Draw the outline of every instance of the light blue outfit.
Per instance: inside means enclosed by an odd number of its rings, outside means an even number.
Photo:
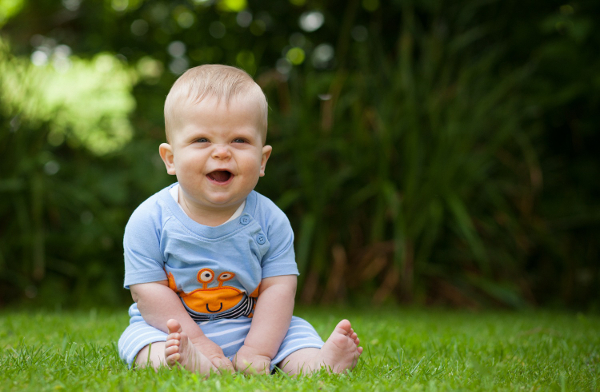
[[[147,199],[133,213],[126,227],[124,239],[125,271],[125,289],[134,284],[169,280],[169,286],[179,294],[185,308],[207,336],[222,348],[225,355],[231,359],[243,344],[250,327],[259,285],[262,279],[282,275],[298,275],[293,246],[293,232],[286,216],[272,201],[254,191],[250,193],[240,216],[217,227],[204,226],[188,217],[169,193],[174,184]],[[166,341],[167,334],[147,324],[142,318],[135,303],[129,308],[130,324],[119,340],[119,355],[131,366],[140,350],[152,342]],[[303,348],[320,348],[324,343],[311,325],[298,317],[293,317],[290,327],[277,354],[271,363],[271,369],[291,353]]]

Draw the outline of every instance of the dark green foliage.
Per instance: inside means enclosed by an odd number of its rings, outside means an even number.
[[[296,251],[301,274],[300,300],[307,302],[400,302],[474,307],[552,305],[598,309],[600,219],[598,146],[599,100],[600,37],[592,30],[600,7],[589,2],[571,3],[464,0],[460,2],[405,1],[248,2],[252,19],[240,22],[240,14],[222,9],[228,1],[208,2],[131,1],[121,10],[119,1],[29,1],[4,25],[2,37],[13,47],[0,60],[5,64],[30,57],[40,36],[70,47],[74,55],[90,60],[99,52],[113,53],[138,74],[132,93],[137,105],[130,118],[134,132],[132,140],[116,151],[97,156],[74,130],[66,130],[63,142],[52,142],[53,118],[36,121],[11,108],[0,111],[0,306],[22,301],[70,306],[93,303],[120,304],[129,300],[121,285],[123,268],[121,240],[126,219],[141,201],[171,182],[157,156],[158,144],[164,140],[161,105],[181,66],[215,62],[241,66],[254,75],[267,94],[271,108],[269,139],[275,150],[258,190],[276,201],[289,216],[296,233]],[[317,31],[305,32],[297,24],[303,12],[320,10],[325,22]],[[333,47],[333,59],[319,61],[318,52]],[[168,47],[174,40],[185,44],[184,55]]]

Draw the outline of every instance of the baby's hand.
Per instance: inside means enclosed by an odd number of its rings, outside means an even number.
[[[224,356],[222,349],[215,343],[208,338],[202,337],[203,338],[193,339],[192,342],[197,349],[212,362],[213,365],[218,368],[221,373],[225,372],[234,373],[234,368],[232,362],[228,358]]]
[[[236,370],[248,374],[270,374],[270,368],[271,358],[261,354],[256,349],[243,345],[236,354],[233,362]]]

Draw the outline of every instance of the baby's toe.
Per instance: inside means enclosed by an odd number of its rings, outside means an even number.
[[[167,321],[167,325],[168,331],[170,334],[181,332],[182,330],[180,323],[176,320],[174,319],[170,319]]]
[[[350,322],[348,320],[344,319],[345,320],[342,320],[337,324],[336,329],[339,333],[341,333],[345,335],[349,335],[350,334],[352,330]]]
[[[181,335],[178,333],[172,333],[167,336],[167,341],[176,340],[178,341],[181,340]]]

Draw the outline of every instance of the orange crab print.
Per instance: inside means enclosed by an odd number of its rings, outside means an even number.
[[[172,290],[176,291],[188,307],[193,310],[200,313],[216,313],[228,310],[236,306],[243,298],[245,293],[237,288],[229,286],[224,286],[225,282],[230,280],[236,275],[232,272],[224,271],[217,276],[218,287],[207,287],[215,278],[215,272],[207,267],[199,271],[197,275],[197,280],[202,284],[202,288],[196,289],[189,293],[186,293],[178,290],[172,273],[168,273],[168,282],[169,286]]]

